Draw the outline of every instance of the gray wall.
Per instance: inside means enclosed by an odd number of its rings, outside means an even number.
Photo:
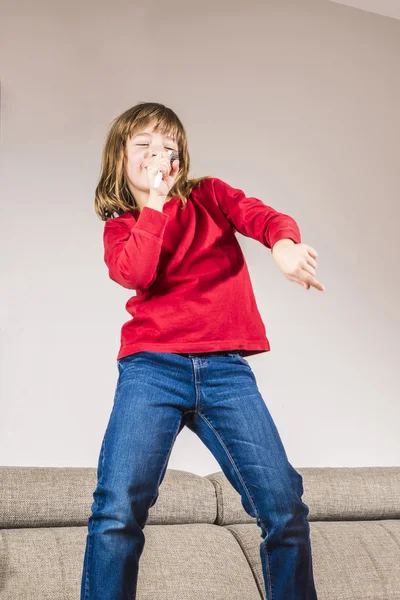
[[[399,0],[331,0],[339,3],[353,7],[359,8],[382,15],[389,16],[395,18],[400,19],[400,4]]]
[[[96,466],[102,437],[110,414],[117,377],[116,359],[121,325],[130,318],[124,307],[131,293],[110,280],[103,259],[103,225],[94,212],[93,199],[105,134],[111,119],[139,101],[159,101],[175,109],[187,129],[192,160],[192,176],[212,174],[294,217],[300,226],[303,240],[319,252],[317,275],[327,291],[308,290],[284,278],[268,250],[258,242],[237,234],[249,266],[258,305],[273,349],[248,359],[294,466],[399,465],[400,447],[398,432],[400,413],[398,368],[399,348],[399,189],[400,21],[328,1],[204,2],[192,6],[183,0],[159,3],[109,2],[10,2],[2,4],[0,43],[2,97],[1,134],[2,150],[0,360],[0,463],[6,465]],[[168,466],[203,474],[220,469],[218,463],[197,437],[185,427],[175,444]]]

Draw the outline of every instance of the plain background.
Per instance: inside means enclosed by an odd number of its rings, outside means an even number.
[[[340,3],[350,6],[373,12],[377,14],[388,16],[400,19],[400,0],[332,0]]]
[[[55,3],[48,0],[3,2],[0,28],[2,183],[0,247],[1,280],[0,329],[0,461],[1,465],[52,466],[96,466],[115,391],[120,328],[129,318],[124,306],[132,293],[110,280],[103,259],[102,235],[104,224],[94,212],[94,191],[99,174],[101,153],[108,126],[117,115],[140,101],[159,101],[175,110],[188,132],[192,176],[214,175],[296,219],[304,242],[318,251],[317,277],[327,290],[306,289],[284,277],[268,250],[257,241],[237,234],[248,264],[257,302],[272,350],[248,358],[260,390],[275,421],[293,466],[387,466],[400,464],[399,339],[399,259],[400,21],[325,0],[224,1],[195,4],[180,1],[137,3],[126,0]],[[221,469],[211,453],[187,427],[177,438],[168,466],[204,475]]]

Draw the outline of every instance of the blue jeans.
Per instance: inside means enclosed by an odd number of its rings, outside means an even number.
[[[185,425],[195,432],[215,457],[227,479],[240,495],[243,507],[261,529],[260,553],[267,600],[313,600],[317,598],[313,576],[308,507],[302,500],[303,489],[302,477],[290,464],[275,424],[260,393],[251,367],[238,351],[181,354],[162,352],[141,351],[118,360],[119,375],[113,405],[99,455],[96,489],[89,519],[81,587],[80,600],[132,600],[136,595],[139,560],[145,544],[143,529],[147,521],[149,508],[156,502],[176,437]]]

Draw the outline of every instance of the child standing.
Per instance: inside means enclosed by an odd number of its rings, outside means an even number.
[[[101,177],[96,189],[95,208],[104,225],[104,258],[111,279],[128,289],[137,290],[125,306],[132,318],[122,326],[120,347],[117,357],[119,375],[112,410],[100,450],[92,513],[89,519],[81,587],[81,600],[132,600],[136,595],[139,561],[145,542],[143,531],[151,507],[156,502],[176,437],[185,425],[195,432],[214,455],[228,480],[241,496],[242,506],[256,521],[261,530],[260,554],[267,600],[315,600],[316,594],[313,577],[308,508],[302,500],[302,476],[291,466],[276,427],[245,357],[270,350],[263,323],[257,307],[245,259],[235,235],[235,231],[259,241],[268,248],[285,276],[307,288],[325,289],[315,278],[317,252],[302,242],[295,220],[215,177],[188,178],[190,162],[185,129],[174,111],[158,103],[140,103],[114,119],[104,146]],[[163,174],[159,187],[154,186],[159,170]],[[179,157],[171,162],[169,150]]]

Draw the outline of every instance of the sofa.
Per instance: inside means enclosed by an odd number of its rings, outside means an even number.
[[[151,508],[144,532],[146,540],[140,563],[137,600],[259,600],[265,596],[259,551],[261,532],[254,519],[245,512],[239,495],[221,472],[203,476],[169,468],[159,489],[159,497]],[[303,479],[303,501],[308,505],[315,583],[319,600],[400,600],[400,467],[337,467],[331,468],[297,468]],[[0,563],[0,600],[78,600],[79,596],[88,519],[97,477],[95,468],[0,466],[0,523],[1,532]]]

